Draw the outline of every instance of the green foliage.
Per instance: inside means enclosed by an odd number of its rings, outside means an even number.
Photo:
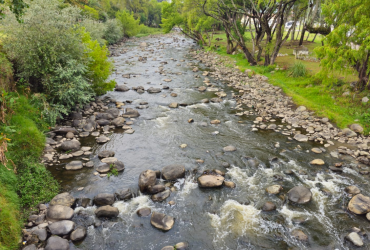
[[[19,170],[19,184],[18,188],[21,199],[21,205],[24,207],[35,207],[38,203],[50,201],[59,191],[59,185],[57,181],[53,177],[49,171],[42,165],[37,163],[27,163],[23,168]]]
[[[324,43],[325,45],[314,49],[321,60],[322,70],[322,75],[324,76],[335,70],[339,70],[346,73],[350,72],[351,67],[354,67],[359,73],[359,80],[363,87],[367,85],[370,74],[370,59],[369,61],[370,38],[369,34],[370,30],[370,5],[368,0],[339,0],[335,1],[326,1],[323,5],[323,14],[326,18],[328,25],[332,25],[335,27],[330,34],[326,36]]]
[[[105,25],[104,38],[107,42],[109,44],[114,44],[118,42],[123,36],[123,29],[118,21],[114,19],[111,19],[107,21]]]
[[[83,13],[88,16],[96,20],[99,20],[99,12],[93,8],[90,7],[86,5],[83,8]]]
[[[96,73],[93,71],[88,72],[86,66],[82,64],[75,60],[70,60],[64,67],[60,65],[55,69],[54,75],[44,80],[43,84],[45,89],[44,92],[48,97],[49,103],[57,105],[62,105],[65,110],[64,114],[67,114],[78,104],[84,105],[90,101],[93,95],[91,88],[87,80],[84,76],[86,74],[94,74]],[[99,69],[92,69],[97,71],[96,75],[99,74]],[[100,48],[99,44],[95,41],[97,46]],[[94,65],[90,67],[94,67]]]
[[[106,81],[111,73],[113,65],[108,59],[109,51],[105,45],[101,46],[99,44],[95,39],[95,41],[91,40],[89,33],[82,31],[82,41],[86,46],[87,51],[87,55],[89,59],[87,75],[87,78],[92,81],[92,88],[97,95],[101,95],[107,92],[112,90],[116,84],[114,80],[107,82]]]
[[[123,32],[125,36],[130,37],[134,36],[139,33],[140,26],[139,24],[140,20],[135,20],[134,15],[125,10],[121,11],[116,13],[116,19],[120,22],[122,27],[123,27]]]
[[[81,21],[79,25],[85,29],[85,31],[89,33],[91,37],[91,40],[97,40],[100,45],[102,46],[107,44],[107,42],[104,37],[104,36],[106,32],[106,23],[99,21],[89,19],[85,19]],[[79,34],[82,36],[83,36],[83,32]]]
[[[307,72],[307,70],[305,66],[302,62],[298,61],[296,62],[295,62],[293,66],[290,69],[290,75],[293,77],[302,77],[306,76]]]
[[[12,65],[3,53],[0,52],[0,89],[6,90],[8,91],[12,89],[13,87],[13,72]]]
[[[110,164],[110,172],[108,172],[107,177],[110,178],[110,176],[115,175],[113,176],[118,176],[118,171],[114,166],[113,164]]]
[[[17,20],[17,21],[22,22],[22,20],[21,18],[24,13],[25,9],[29,7],[27,3],[26,3],[22,0],[14,0],[10,1],[4,0],[0,0],[0,20],[4,18],[5,17],[5,13],[8,7],[13,13],[14,13]]]

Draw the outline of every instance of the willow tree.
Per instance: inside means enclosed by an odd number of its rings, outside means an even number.
[[[206,44],[210,47],[213,35],[214,27],[217,23],[217,21],[211,17],[205,15],[199,1],[195,0],[173,0],[171,3],[163,2],[162,13],[162,27],[164,28],[164,32],[167,33],[171,31],[175,27],[179,28],[181,32],[198,43]]]
[[[369,81],[370,71],[370,4],[368,0],[331,0],[323,4],[323,13],[326,18],[327,24],[335,28],[326,37],[324,41],[324,46],[314,49],[321,60],[322,69],[321,74],[325,75],[336,70],[351,72],[354,68],[358,73],[358,80],[361,91],[366,87],[370,89]]]

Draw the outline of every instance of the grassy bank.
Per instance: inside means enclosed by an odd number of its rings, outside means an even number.
[[[0,90],[1,96],[0,100],[1,104],[0,124],[0,158],[1,158],[0,171],[0,249],[18,249],[20,238],[21,240],[21,229],[28,214],[41,202],[49,201],[59,190],[59,185],[48,170],[40,163],[40,157],[43,151],[45,143],[45,137],[44,132],[48,130],[48,125],[43,118],[40,109],[41,103],[32,95],[17,93],[8,83]],[[0,82],[5,83],[4,79],[11,78],[11,70],[5,75],[0,75]],[[4,58],[2,56],[2,65],[5,65]]]
[[[255,66],[250,66],[242,53],[238,53],[234,55],[230,55],[226,53],[226,48],[224,44],[219,42],[220,47],[212,50],[222,56],[232,59],[243,73],[246,69],[252,70],[252,72],[264,75],[268,77],[271,84],[281,87],[287,95],[292,97],[294,101],[297,105],[303,105],[315,112],[317,116],[323,117],[327,117],[341,128],[344,128],[353,123],[360,123],[364,128],[364,133],[367,134],[370,132],[370,104],[363,104],[361,101],[362,98],[369,95],[369,91],[357,92],[353,92],[350,87],[350,83],[355,77],[351,75],[349,76],[341,75],[340,72],[335,72],[341,80],[323,83],[314,76],[319,71],[320,67],[318,62],[302,62],[308,70],[307,76],[294,78],[290,76],[290,69],[297,61],[290,51],[289,65],[279,64],[279,59],[276,66],[287,69],[275,71],[275,66],[271,67]]]
[[[142,25],[141,26],[139,32],[135,37],[139,37],[138,38],[147,36],[153,34],[163,34],[163,32],[161,28],[154,28]]]

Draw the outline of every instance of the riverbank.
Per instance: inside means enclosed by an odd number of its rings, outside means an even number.
[[[285,93],[293,98],[294,102],[298,105],[304,105],[310,110],[315,111],[315,114],[320,117],[327,117],[336,124],[339,128],[343,129],[354,123],[359,123],[364,129],[364,134],[368,135],[370,131],[369,103],[361,101],[365,98],[369,97],[369,91],[365,90],[361,92],[357,92],[350,86],[350,82],[346,82],[342,80],[334,83],[332,80],[327,83],[323,83],[323,81],[316,78],[315,75],[318,71],[318,69],[312,72],[308,72],[305,77],[293,77],[289,76],[291,67],[287,67],[282,64],[277,66],[278,70],[274,67],[254,66],[250,66],[242,53],[237,53],[233,55],[227,54],[225,46],[220,42],[220,47],[213,51],[221,56],[232,59],[232,60],[242,73],[246,70],[250,70],[252,74],[261,74],[268,77],[270,83],[283,89]],[[291,64],[295,61],[300,61],[293,58]]]

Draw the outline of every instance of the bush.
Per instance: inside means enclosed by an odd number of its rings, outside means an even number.
[[[304,64],[303,63],[298,61],[299,62],[295,62],[295,64],[291,67],[290,71],[290,75],[294,77],[302,77],[306,75],[307,74],[307,70]]]
[[[83,9],[83,13],[88,16],[96,20],[99,20],[99,12],[97,10],[86,5],[84,5]]]
[[[118,42],[123,36],[123,29],[120,24],[116,19],[111,19],[107,21],[105,25],[104,38],[108,43],[109,44],[114,44]]]
[[[21,203],[22,207],[33,208],[38,204],[42,202],[46,202],[51,200],[54,196],[58,194],[59,188],[59,183],[55,180],[51,174],[42,164],[34,163],[28,163],[19,170],[19,183],[18,188],[21,199]]]
[[[8,91],[13,89],[13,73],[12,64],[11,64],[3,53],[0,53],[0,89]]]
[[[87,77],[91,80],[92,84],[92,88],[97,95],[101,95],[106,93],[108,91],[113,90],[114,86],[116,85],[115,81],[106,82],[113,68],[113,64],[108,60],[109,51],[105,45],[101,46],[99,44],[95,39],[95,41],[91,40],[89,33],[82,31],[82,41],[86,46],[87,50],[87,54],[89,61],[88,66]]]
[[[98,21],[88,19],[84,19],[86,20],[81,21],[80,26],[84,27],[86,32],[87,31],[90,34],[91,38],[91,40],[97,40],[101,46],[106,45],[107,43],[106,39],[104,37],[106,28],[106,24]]]
[[[131,37],[136,35],[137,34],[138,34],[140,27],[139,22],[140,24],[140,20],[135,20],[134,16],[125,10],[121,11],[116,13],[116,18],[121,24],[123,28],[124,35],[128,37]]]

